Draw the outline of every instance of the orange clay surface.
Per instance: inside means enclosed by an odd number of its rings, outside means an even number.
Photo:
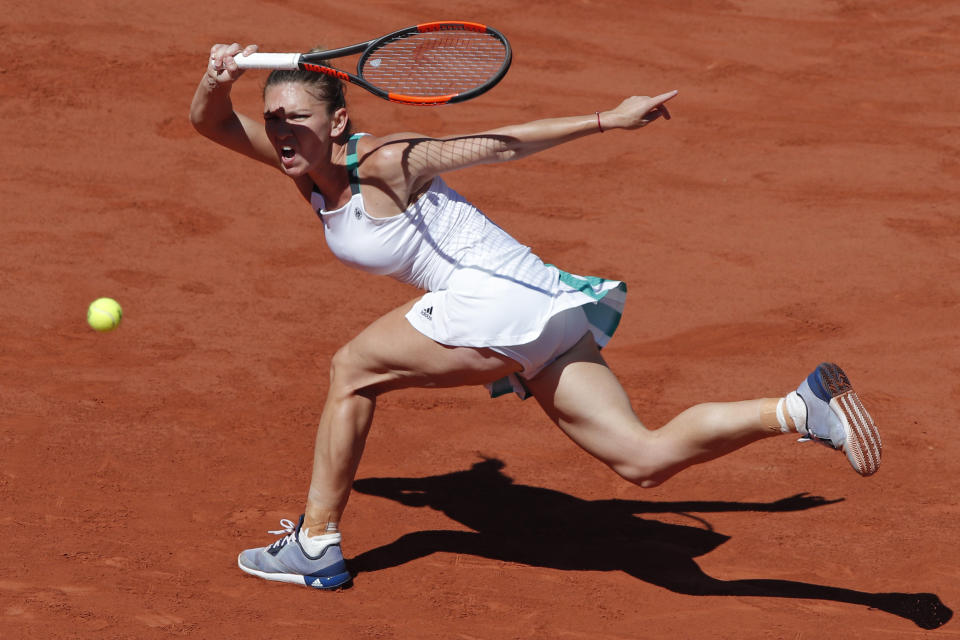
[[[445,1],[332,3],[321,0],[202,2],[37,1],[4,5],[0,70],[0,291],[0,638],[353,638],[357,639],[900,638],[960,636],[952,611],[960,604],[958,461],[960,201],[960,10],[956,3],[928,0]],[[843,365],[884,435],[884,465],[872,479],[858,478],[840,454],[786,437],[767,440],[646,491],[628,484],[567,440],[530,400],[488,399],[481,388],[403,391],[382,397],[345,522],[345,552],[357,577],[353,589],[328,593],[254,579],[236,569],[238,551],[274,540],[267,532],[302,511],[330,356],[377,316],[418,295],[403,284],[349,270],[329,255],[317,219],[283,175],[215,146],[192,131],[187,111],[212,43],[237,40],[277,51],[346,45],[414,23],[452,18],[491,23],[507,34],[516,50],[513,67],[500,86],[471,103],[437,108],[402,107],[350,90],[352,113],[358,130],[453,135],[548,116],[590,113],[612,107],[627,95],[682,91],[670,105],[674,118],[638,132],[596,135],[506,167],[480,167],[449,176],[452,184],[546,260],[573,272],[624,279],[632,291],[620,331],[605,352],[647,426],[656,427],[692,403],[783,394],[823,359]],[[99,296],[115,297],[126,313],[118,331],[98,335],[85,325],[85,306]],[[236,108],[256,116],[264,72],[249,72],[234,90]]]

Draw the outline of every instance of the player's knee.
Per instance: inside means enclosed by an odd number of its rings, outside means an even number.
[[[349,395],[357,392],[360,389],[364,368],[354,348],[348,343],[337,350],[331,359],[330,366],[330,389],[337,394],[345,394]]]
[[[611,465],[614,471],[626,480],[643,488],[651,488],[659,486],[675,473],[661,463],[654,461],[641,461],[632,461]]]
[[[356,347],[353,343],[348,343],[336,351],[331,359],[330,370],[330,388],[329,393],[335,397],[345,398],[358,395],[370,398],[377,396],[389,390],[391,383],[396,379],[396,373],[368,357],[364,356],[364,349]]]

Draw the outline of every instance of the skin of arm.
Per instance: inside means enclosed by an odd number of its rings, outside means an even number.
[[[626,99],[614,109],[595,114],[544,119],[502,127],[476,134],[438,139],[410,133],[395,134],[381,138],[364,137],[358,146],[362,178],[367,186],[365,197],[368,212],[378,218],[398,214],[423,193],[436,175],[472,166],[515,160],[588,135],[619,128],[632,129],[642,127],[660,117],[670,118],[665,103],[678,93],[673,91],[655,97],[635,96]],[[191,104],[190,120],[196,130],[216,143],[275,168],[280,169],[279,157],[262,123],[234,111],[230,95],[232,85],[243,73],[233,58],[242,50],[246,54],[256,52],[256,44],[242,49],[238,43],[212,46],[207,69],[196,90]],[[315,180],[302,176],[294,179],[302,194],[307,198]]]
[[[436,175],[472,166],[516,160],[585,136],[615,129],[638,129],[661,117],[670,118],[664,103],[677,95],[676,90],[655,97],[635,96],[626,99],[614,109],[594,114],[544,119],[499,128],[476,134],[437,139],[411,134],[397,134],[369,141],[360,148],[361,164],[367,164],[365,174],[374,176],[390,187],[392,203],[401,210],[424,190]]]
[[[279,168],[279,159],[274,148],[269,141],[262,123],[234,111],[230,95],[233,83],[244,73],[237,66],[233,56],[241,51],[239,44],[213,46],[207,69],[196,90],[190,107],[190,121],[198,132],[213,141],[239,153],[274,167]],[[247,55],[256,51],[256,45],[251,45],[242,50]]]

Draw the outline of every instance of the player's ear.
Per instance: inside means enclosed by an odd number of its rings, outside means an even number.
[[[347,129],[349,121],[349,117],[346,108],[342,107],[335,111],[331,119],[331,125],[330,134],[332,138],[336,138],[343,134]]]

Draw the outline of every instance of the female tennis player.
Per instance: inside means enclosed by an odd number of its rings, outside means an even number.
[[[882,444],[874,424],[839,366],[822,363],[786,396],[694,405],[655,431],[647,429],[634,414],[628,396],[599,353],[617,326],[627,290],[622,282],[572,274],[545,263],[448,186],[441,174],[475,165],[513,161],[574,140],[617,130],[636,130],[670,116],[666,105],[678,92],[629,97],[614,108],[584,115],[545,119],[440,139],[418,134],[351,135],[350,117],[338,79],[306,71],[272,71],[265,84],[263,120],[235,112],[230,98],[231,86],[242,74],[233,57],[242,51],[237,43],[214,45],[191,107],[191,120],[197,131],[217,143],[282,171],[317,213],[330,250],[347,265],[400,280],[425,290],[424,294],[377,319],[333,355],[328,393],[316,436],[314,464],[304,514],[297,523],[285,520],[274,544],[240,553],[239,568],[258,577],[326,589],[341,587],[351,579],[342,556],[340,525],[380,393],[402,388],[486,385],[493,395],[513,391],[522,397],[532,395],[565,434],[624,478],[642,487],[654,487],[691,465],[711,460],[758,440],[783,433],[796,433],[843,451],[854,469],[864,476],[876,472]]]

